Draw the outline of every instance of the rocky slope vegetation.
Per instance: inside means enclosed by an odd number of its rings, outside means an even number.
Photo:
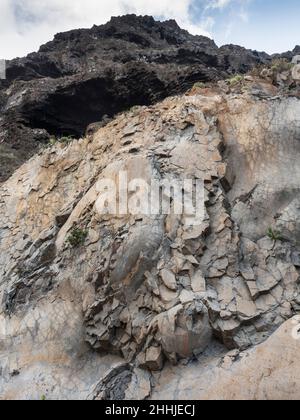
[[[105,126],[79,140],[64,144],[58,143],[38,154],[20,168],[0,188],[0,299],[2,303],[0,315],[0,395],[3,399],[26,398],[108,399],[177,398],[257,398],[271,399],[300,397],[299,345],[296,316],[300,312],[299,159],[300,111],[299,86],[290,79],[290,69],[278,74],[274,85],[273,70],[263,72],[264,78],[252,76],[219,83],[207,88],[196,87],[184,95],[169,98],[155,105],[138,107],[119,115]],[[200,224],[189,224],[185,215],[100,215],[98,209],[99,181],[106,179],[117,180],[119,172],[127,172],[129,181],[138,178],[148,182],[165,179],[179,183],[186,178],[204,181],[205,214]]]
[[[7,64],[7,80],[0,82],[0,182],[7,179],[17,167],[37,151],[41,143],[48,143],[50,135],[82,137],[89,124],[107,120],[119,112],[129,109],[135,105],[149,105],[174,94],[183,93],[196,82],[218,80],[234,73],[244,73],[257,64],[267,62],[270,58],[266,54],[247,50],[237,46],[226,46],[219,48],[210,39],[200,36],[193,36],[178,27],[175,21],[157,22],[151,17],[140,17],[130,15],[113,19],[105,25],[95,26],[91,29],[76,30],[56,35],[53,41],[41,47],[39,52],[31,54],[24,58],[12,60]]]

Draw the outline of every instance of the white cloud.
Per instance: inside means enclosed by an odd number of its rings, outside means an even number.
[[[248,7],[253,0],[209,0],[205,7],[205,13],[210,13],[214,11],[218,12],[222,12],[227,14],[227,21],[224,20],[225,24],[225,28],[223,36],[223,42],[227,42],[231,35],[236,24],[236,17],[243,23],[248,23],[249,19],[248,11]]]
[[[128,13],[147,14],[167,19],[173,18],[177,20],[178,24],[192,33],[197,34],[209,35],[206,29],[211,22],[205,22],[195,25],[192,21],[189,10],[193,0],[77,0],[0,0],[0,58],[11,58],[24,55],[38,49],[40,45],[52,39],[55,33],[81,27],[90,27],[94,24],[101,24],[107,22],[111,17]]]
[[[208,0],[207,2],[206,9],[223,9],[227,7],[232,5],[245,6],[250,5],[248,4],[254,0]]]
[[[229,5],[234,0],[212,0],[208,5],[207,7],[210,8],[215,9],[213,8],[221,9]]]

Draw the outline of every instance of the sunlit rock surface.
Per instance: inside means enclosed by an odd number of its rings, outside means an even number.
[[[300,175],[299,170],[300,102],[296,96],[284,95],[275,87],[262,80],[250,78],[243,82],[242,89],[230,89],[222,83],[211,89],[195,88],[186,95],[171,98],[151,107],[141,107],[120,115],[106,126],[85,138],[66,145],[58,144],[38,154],[20,168],[0,189],[0,392],[2,399],[27,398],[105,399],[145,398],[191,398],[190,389],[194,398],[280,398],[300,396],[299,387],[292,384],[299,379],[298,369],[289,375],[290,363],[297,365],[298,342],[289,335],[291,324],[287,323],[300,309],[299,282],[300,253],[298,228]],[[97,209],[99,181],[108,178],[116,180],[120,171],[127,172],[129,180],[140,178],[148,181],[166,178],[179,182],[187,178],[205,180],[205,214],[201,224],[190,227],[183,216],[100,215]],[[279,341],[281,335],[289,347],[278,368],[264,362],[268,357],[281,359]],[[200,374],[213,363],[218,378],[210,393],[207,387],[210,373]],[[82,241],[74,247],[67,241],[74,228],[85,234]],[[243,391],[236,389],[240,376],[247,377],[253,365],[256,374],[244,383]],[[239,360],[245,350],[250,352],[249,358]],[[284,378],[277,381],[281,365]]]

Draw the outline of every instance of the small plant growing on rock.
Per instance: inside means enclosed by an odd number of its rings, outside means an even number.
[[[83,245],[87,237],[88,233],[88,232],[79,228],[73,228],[73,229],[68,237],[66,241],[72,248],[75,248],[80,246]]]
[[[49,142],[49,143],[51,146],[55,145],[58,141],[58,140],[55,136],[51,136]]]
[[[206,87],[205,83],[201,82],[198,82],[194,84],[193,88],[197,88],[202,89]]]
[[[243,80],[244,82],[244,77],[241,75],[237,75],[235,76],[230,79],[228,79],[229,84],[232,86],[234,86],[242,82]]]
[[[60,143],[67,144],[73,141],[74,139],[74,137],[72,136],[63,136],[58,139],[58,140]]]
[[[46,147],[50,147],[55,145],[59,143],[64,144],[68,144],[75,139],[74,138],[73,136],[65,136],[59,137],[51,136],[49,140],[49,143],[44,146]]]
[[[285,59],[275,59],[277,60],[273,60],[271,66],[271,70],[274,72],[280,73],[282,72],[291,70],[293,66],[293,64]]]
[[[42,152],[50,148],[56,144],[57,142],[56,138],[54,137],[50,137],[49,141],[46,143],[41,143],[39,147],[39,151]]]
[[[129,111],[133,113],[137,112],[138,110],[139,112],[140,106],[136,105],[134,106],[132,106]]]
[[[294,64],[283,58],[278,58],[280,59],[275,59],[271,61],[267,64],[259,65],[251,71],[251,75],[263,78],[267,80],[271,80],[276,85],[278,81],[278,77],[282,74],[291,72],[291,71],[294,66]]]
[[[272,227],[270,227],[267,232],[267,235],[271,240],[275,241],[282,240],[282,237],[279,231],[274,230]]]

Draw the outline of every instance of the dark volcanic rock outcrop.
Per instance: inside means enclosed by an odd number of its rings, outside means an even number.
[[[58,34],[53,40],[40,48],[39,52],[31,54],[24,58],[11,60],[8,64],[6,81],[0,81],[0,182],[8,178],[15,169],[35,152],[41,143],[47,143],[50,135],[81,137],[89,124],[100,120],[105,116],[110,117],[135,105],[148,105],[171,95],[180,93],[185,91],[198,81],[213,81],[238,72],[246,72],[255,65],[270,59],[266,54],[254,52],[235,46],[226,46],[218,48],[212,40],[202,36],[193,36],[180,28],[175,21],[157,22],[151,17],[138,17],[133,14],[113,19],[105,25]]]

